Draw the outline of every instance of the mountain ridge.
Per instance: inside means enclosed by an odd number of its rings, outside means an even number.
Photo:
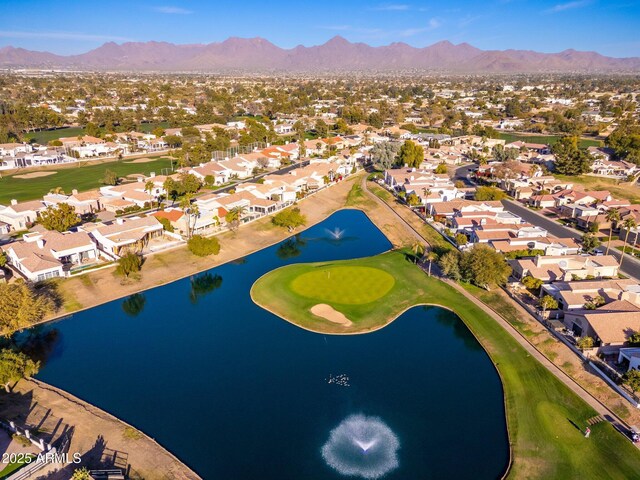
[[[176,44],[158,41],[117,43],[109,42],[82,54],[64,56],[48,52],[32,51],[18,47],[8,46],[0,48],[0,69],[32,68],[90,70],[220,72],[238,70],[258,72],[273,71],[311,72],[316,71],[377,71],[412,70],[460,73],[532,73],[555,72],[575,73],[598,72],[640,72],[640,57],[617,58],[605,56],[593,51],[580,51],[568,49],[555,53],[543,53],[530,50],[482,50],[465,42],[456,44],[443,40],[426,47],[413,47],[401,41],[376,47],[360,42],[350,42],[337,34],[323,44],[308,47],[301,45],[284,49],[261,37],[246,38],[230,37],[223,41],[206,44]]]

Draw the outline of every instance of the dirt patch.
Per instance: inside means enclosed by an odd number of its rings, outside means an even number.
[[[14,174],[13,178],[27,179],[30,179],[49,176],[58,173],[55,171],[40,171],[38,172],[33,172],[25,174],[15,175]]]
[[[327,304],[318,304],[313,306],[310,310],[312,314],[325,319],[333,323],[339,324],[345,327],[349,327],[354,324],[343,314]]]
[[[142,157],[131,161],[127,161],[126,163],[147,163],[152,162],[157,160],[157,158]]]
[[[3,417],[14,420],[19,426],[37,427],[37,436],[48,442],[57,442],[67,433],[70,437],[69,457],[74,453],[79,453],[82,458],[82,465],[92,468],[118,468],[124,470],[130,469],[129,478],[141,478],[157,480],[196,480],[200,477],[192,471],[152,439],[105,412],[61,390],[35,380],[21,380],[11,395],[3,395],[0,401],[0,409]],[[46,474],[49,480],[67,479],[71,477],[73,470],[80,466],[73,464],[52,464],[37,474]],[[10,451],[24,451],[16,446],[17,442],[13,440]]]

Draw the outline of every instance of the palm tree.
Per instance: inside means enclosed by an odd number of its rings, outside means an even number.
[[[200,214],[198,204],[191,204],[192,194],[188,193],[180,200],[180,207],[184,212],[187,217],[187,238],[191,238],[191,232],[192,228],[191,224],[192,218],[197,218]],[[195,221],[194,224],[195,227]]]
[[[418,258],[423,256],[425,252],[425,247],[421,242],[417,241],[416,241],[412,244],[411,248],[414,254],[415,261],[416,265],[418,261]]]
[[[609,234],[606,252],[605,254],[608,255],[613,231],[613,223],[620,221],[620,213],[618,209],[612,208],[606,212],[605,219],[610,223]]]
[[[431,269],[433,261],[435,261],[437,258],[437,254],[432,250],[431,250],[427,253],[426,257],[429,262],[428,272],[428,276],[431,276]]]
[[[152,195],[152,193],[155,187],[154,182],[150,180],[146,182],[144,187],[144,191],[149,194],[150,198]]]
[[[623,222],[623,225],[625,229],[625,236],[624,241],[623,248],[620,260],[619,265],[621,268],[623,261],[624,257],[624,253],[626,249],[627,242],[629,234],[631,229],[637,226],[637,224],[634,218],[630,217]]]

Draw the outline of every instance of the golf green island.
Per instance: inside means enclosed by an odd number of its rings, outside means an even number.
[[[251,296],[257,304],[302,328],[319,333],[338,334],[350,334],[370,332],[386,325],[407,309],[417,304],[433,303],[426,291],[414,287],[423,274],[400,252],[390,252],[378,256],[353,260],[296,264],[283,267],[264,275],[252,287]]]
[[[449,309],[459,316],[486,350],[502,380],[511,455],[508,478],[550,478],[619,479],[636,478],[640,467],[640,458],[634,446],[614,429],[609,422],[601,422],[592,426],[591,438],[585,439],[580,427],[597,413],[531,356],[494,319],[448,284],[426,274],[414,264],[410,253],[392,251],[375,256],[350,260],[288,265],[274,270],[262,276],[252,285],[251,296],[256,304],[301,328],[323,334],[364,334],[383,328],[415,305],[433,305]]]

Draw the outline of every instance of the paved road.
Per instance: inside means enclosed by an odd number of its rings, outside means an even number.
[[[536,211],[530,209],[512,200],[502,200],[505,209],[518,215],[528,222],[544,228],[551,234],[557,237],[564,238],[568,238],[581,239],[583,232],[564,226]],[[628,276],[640,280],[640,262],[626,254],[621,271]],[[622,254],[619,250],[612,248],[609,253],[620,261]]]
[[[465,165],[457,168],[454,174],[453,181],[460,180],[464,182],[467,187],[475,186],[475,183],[471,179],[469,175],[473,171],[477,170],[477,164],[468,164],[470,165]]]
[[[587,391],[547,358],[516,329],[491,308],[469,293],[456,282],[451,281],[445,278],[440,278],[484,311],[506,330],[530,355],[538,361],[571,390],[594,409],[597,413],[601,415],[624,435],[628,430],[626,423],[607,407]],[[365,177],[363,180],[363,191],[379,204],[393,211],[395,215],[412,235],[427,244],[427,240],[416,230],[397,212],[385,202],[368,190]],[[408,214],[413,215],[413,213],[407,210]]]

